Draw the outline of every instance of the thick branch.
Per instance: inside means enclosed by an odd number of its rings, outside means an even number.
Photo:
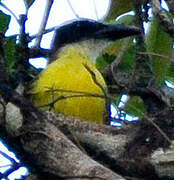
[[[94,177],[100,179],[124,179],[119,176],[87,156],[85,152],[89,153],[95,159],[105,164],[114,171],[121,173],[125,176],[139,176],[143,177],[148,173],[149,177],[157,178],[157,172],[155,169],[154,160],[151,164],[151,152],[159,147],[167,147],[164,137],[160,135],[159,131],[151,124],[142,122],[142,123],[135,124],[131,127],[120,129],[116,129],[108,126],[95,124],[62,115],[55,115],[51,112],[47,112],[46,114],[38,115],[38,111],[35,112],[34,107],[27,101],[22,103],[21,101],[25,101],[24,99],[15,93],[11,92],[12,97],[10,100],[21,108],[23,113],[25,122],[22,133],[20,137],[24,150],[32,156],[31,161],[36,163],[35,168],[41,168],[43,172],[66,178],[70,178],[77,177],[82,179],[85,178],[89,179]],[[165,117],[169,116],[167,120],[168,125],[165,131],[172,132],[173,122],[172,120],[174,115],[171,111],[166,112],[157,116],[155,121],[161,122],[160,126],[165,127],[164,124]],[[29,111],[24,111],[28,105]],[[150,139],[147,144],[146,139]],[[61,133],[58,129],[61,129]]]
[[[131,174],[135,177],[146,177],[148,173],[148,177],[155,178],[161,176],[156,169],[157,164],[153,160],[151,155],[152,151],[153,151],[159,147],[168,147],[168,142],[161,131],[164,131],[171,139],[172,128],[174,125],[172,120],[174,116],[174,114],[167,110],[167,111],[161,113],[156,115],[153,119],[151,118],[146,118],[142,119],[142,121],[124,129],[115,129],[111,127],[107,126],[99,125],[92,124],[88,122],[79,120],[75,118],[65,116],[60,114],[56,115],[48,111],[47,114],[49,121],[53,123],[60,129],[75,143],[82,149],[83,149],[89,154],[96,160],[101,162],[114,171],[122,174],[127,176]],[[165,127],[163,124],[167,123],[168,121],[168,126]],[[172,169],[173,165],[171,165],[170,174],[172,173]],[[162,166],[162,170],[165,171],[165,166]],[[164,122],[164,117],[166,117],[166,122]],[[156,121],[157,126],[153,126]],[[160,132],[158,127],[162,128]],[[152,119],[155,122],[151,123]]]
[[[42,170],[61,177],[68,178],[77,177],[81,178],[85,177],[88,179],[92,178],[101,179],[105,179],[114,180],[118,178],[124,179],[114,173],[110,170],[106,168],[90,158],[84,153],[79,149],[59,131],[56,127],[46,121],[45,123],[37,123],[37,127],[27,128],[29,132],[22,136],[24,149],[35,157],[36,163],[39,167],[42,167]]]
[[[6,87],[6,85],[1,83],[0,90],[4,97],[12,102],[20,108],[24,118],[24,122],[20,137],[22,144],[23,148],[27,153],[32,154],[36,167],[42,167],[42,171],[48,172],[54,175],[64,177],[80,177],[104,179],[109,179],[114,180],[119,178],[124,179],[119,176],[90,158],[90,157],[85,154],[78,148],[62,133],[53,125],[48,122],[46,116],[35,108],[32,104],[12,90]]]

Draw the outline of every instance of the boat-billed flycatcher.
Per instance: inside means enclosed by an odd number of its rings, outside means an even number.
[[[104,117],[106,112],[105,101],[103,97],[104,93],[102,89],[106,89],[106,84],[100,72],[95,68],[95,60],[102,50],[107,46],[109,42],[126,37],[140,34],[140,30],[138,28],[120,25],[109,25],[90,20],[81,20],[79,21],[75,21],[60,27],[56,30],[52,45],[52,49],[55,54],[56,51],[56,60],[51,63],[46,69],[42,71],[33,86],[32,93],[32,100],[36,106],[41,107],[46,110],[50,109],[56,112],[81,118],[90,121],[100,123],[104,123]]]

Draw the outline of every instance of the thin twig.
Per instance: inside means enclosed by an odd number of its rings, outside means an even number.
[[[111,66],[112,68],[112,72],[115,67],[118,67],[119,64],[122,63],[123,59],[123,56],[127,48],[128,44],[130,40],[130,38],[125,38],[127,39],[123,40],[123,44],[121,48],[119,53],[113,62],[112,62]]]
[[[19,41],[22,46],[27,48],[28,47],[28,43],[26,34],[25,29],[25,25],[27,20],[27,16],[25,15],[20,15],[20,21],[19,19],[20,24],[20,28]]]
[[[121,48],[119,53],[115,59],[111,64],[110,67],[112,75],[113,78],[116,83],[119,84],[118,82],[118,78],[117,80],[115,73],[115,69],[119,66],[118,65],[122,63],[123,59],[123,56],[128,46],[130,39],[131,38],[126,38],[123,42],[123,44]]]
[[[10,13],[16,20],[19,25],[20,25],[19,19],[17,17],[6,5],[1,2],[0,1],[0,5]]]
[[[1,178],[3,179],[7,179],[8,176],[13,172],[21,167],[22,165],[19,161],[19,163],[14,160],[16,159],[14,159],[2,151],[0,149],[0,154],[10,161],[12,164],[10,165],[11,167],[3,173],[2,172]]]
[[[157,53],[151,52],[136,52],[139,54],[149,55],[161,57],[171,61],[172,62],[174,62],[174,59],[173,59],[168,56],[162,55]]]
[[[26,10],[26,14],[28,14],[28,9],[29,11],[28,5],[26,1],[26,0],[23,1],[23,2],[25,6]]]
[[[50,33],[48,32],[56,31],[54,30],[58,28],[58,26],[54,26],[56,27],[52,27],[47,29],[42,32],[42,36],[44,34]],[[35,34],[31,36],[28,38],[28,41],[32,41],[34,39],[38,37],[38,34]]]
[[[11,157],[2,151],[0,149],[0,154],[10,161],[11,163],[16,164],[17,162]]]
[[[151,123],[160,133],[171,145],[172,143],[172,142],[165,132],[154,122],[152,118],[146,117],[145,119]]]
[[[29,9],[35,1],[36,0],[32,0],[31,2],[31,0],[27,2],[26,0],[23,1],[26,9],[26,15],[28,15],[28,11]]]
[[[83,64],[86,69],[90,74],[94,82],[102,91],[103,92],[106,103],[105,102],[106,110],[106,121],[109,122],[110,114],[110,99],[108,97],[106,89],[99,83],[94,72],[93,72],[87,64]]]
[[[90,94],[89,95],[85,94],[87,95],[83,94],[84,95],[81,94],[79,95],[74,95],[64,96],[60,96],[54,100],[50,103],[39,106],[40,108],[48,106],[53,107],[54,107],[54,104],[61,100],[63,100],[71,98],[87,97],[100,98],[105,98],[105,96],[101,95],[96,95],[92,94],[94,95]]]
[[[51,102],[52,103],[45,104],[41,106],[38,106],[41,108],[46,106],[50,106],[53,107],[55,103],[59,102],[58,101],[67,99],[71,98],[86,97],[100,98],[107,99],[110,101],[115,101],[115,98],[107,94],[105,95],[96,93],[92,93],[84,91],[76,91],[72,90],[60,89],[59,88],[53,89],[49,87],[45,87],[49,89],[50,90],[46,90],[45,93],[54,92],[56,92],[71,93],[75,95],[60,96]],[[39,93],[30,93],[33,95],[37,95]]]
[[[11,167],[11,164],[6,164],[8,165],[4,165],[0,166],[0,169],[3,168]]]
[[[103,86],[98,82],[95,74],[90,68],[87,64],[83,64],[86,69],[90,74],[92,78],[96,85],[100,87],[100,88],[103,92],[104,95],[106,95],[106,92]]]
[[[49,89],[49,90],[44,91],[47,93],[48,91],[48,93],[53,91],[54,92],[62,92],[66,93],[67,91],[67,93],[80,94],[84,96],[90,96],[104,98],[105,96],[101,94],[96,93],[92,93],[84,91],[69,90],[57,88],[55,89],[49,88],[51,87],[45,87]],[[107,94],[107,98],[111,100],[115,101],[115,98],[114,97]],[[39,93],[31,93],[31,95],[36,95]]]
[[[44,30],[43,34],[46,34],[56,30],[58,27],[59,26],[54,26],[56,27],[47,28],[49,29]],[[29,42],[38,37],[38,33],[33,35],[32,35],[29,37],[27,37],[28,42]],[[21,34],[14,34],[10,36],[8,36],[8,38],[12,38],[16,36],[19,36]]]
[[[65,92],[79,94],[89,95],[94,96],[92,95],[96,96],[100,94],[95,93],[90,93],[86,91],[78,91],[70,90],[62,89],[58,88],[54,89],[47,87],[45,88],[51,89],[44,92],[52,92],[50,91],[59,92]]]
[[[69,1],[71,0],[67,0],[67,2],[74,15],[75,15],[77,19],[80,19],[79,15],[78,15],[72,6],[71,2]]]
[[[53,4],[53,1],[55,0],[47,0],[46,7],[43,19],[41,25],[37,38],[36,43],[36,47],[39,47],[40,45],[40,43],[42,38],[43,32],[44,34],[45,29],[48,19],[51,9],[51,8]]]

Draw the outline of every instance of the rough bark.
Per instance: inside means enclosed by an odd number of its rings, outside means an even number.
[[[136,59],[136,70],[130,74],[122,74],[115,71],[118,62],[105,69],[103,74],[108,81],[108,85],[115,85],[114,92],[119,93],[127,91],[132,95],[138,95],[143,99],[147,109],[147,116],[142,118],[139,122],[131,125],[124,124],[120,130],[109,126],[90,123],[76,118],[70,117],[60,114],[55,114],[51,112],[42,112],[31,104],[29,101],[10,87],[9,76],[2,46],[0,42],[0,74],[0,93],[2,96],[0,103],[0,135],[17,154],[20,157],[23,164],[30,168],[31,175],[26,179],[63,179],[76,180],[101,179],[105,180],[126,179],[174,179],[174,167],[173,144],[174,116],[173,107],[171,107],[167,97],[153,83],[153,76],[150,67],[149,57],[142,54],[138,56],[138,51],[146,51],[144,44],[144,38],[141,36],[137,38],[138,44]],[[159,17],[167,32],[173,34],[173,29],[164,12],[160,8],[159,2],[153,0],[152,3],[155,15]],[[136,1],[135,4],[137,11],[136,17],[138,21],[137,24],[142,27],[142,18],[140,8],[145,1]],[[118,57],[120,62],[123,55],[124,47]],[[35,56],[35,50],[27,56]],[[124,81],[123,85],[117,82],[119,79]],[[129,82],[131,76],[134,81]],[[1,43],[4,37],[0,37]],[[50,52],[44,51],[44,55]],[[23,62],[21,55],[20,62]],[[22,33],[25,35],[24,28]],[[13,119],[17,120],[14,123]]]

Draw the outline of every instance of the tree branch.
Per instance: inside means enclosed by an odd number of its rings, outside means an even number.
[[[67,0],[67,2],[70,8],[77,19],[80,19],[79,15],[77,14],[72,5],[70,1],[71,0]]]
[[[0,5],[10,13],[15,19],[20,26],[20,24],[19,19],[17,17],[6,5],[1,2],[0,1]]]
[[[46,7],[44,15],[40,28],[37,38],[36,45],[36,47],[39,47],[40,45],[40,41],[41,43],[42,36],[45,30],[45,29],[48,19],[51,9],[52,5],[54,1],[55,0],[47,0]]]

